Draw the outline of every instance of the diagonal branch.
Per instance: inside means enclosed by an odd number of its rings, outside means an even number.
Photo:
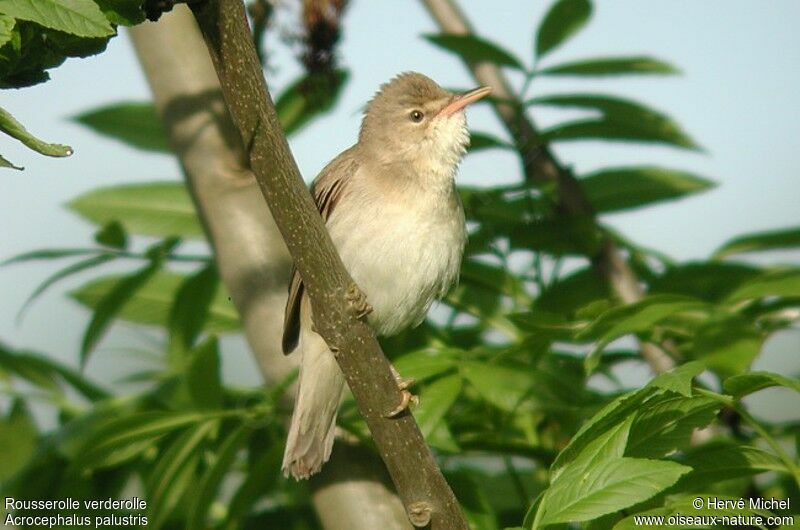
[[[186,6],[179,6],[156,24],[141,24],[130,29],[130,35],[152,91],[156,108],[178,158],[209,241],[213,247],[217,267],[243,323],[245,336],[267,384],[283,380],[297,359],[285,357],[280,350],[280,338],[288,277],[291,261],[282,239],[244,158],[240,138],[224,105],[217,77],[192,14]],[[393,492],[382,465],[369,449],[339,443],[320,477],[310,482],[312,503],[325,530],[406,530],[410,527],[400,499]],[[371,506],[370,510],[353,510],[351,506]]]
[[[191,6],[211,56],[230,114],[246,148],[246,157],[305,285],[311,301],[316,329],[337,354],[337,359],[360,410],[371,431],[379,452],[405,505],[412,523],[418,526],[430,525],[431,530],[466,529],[467,523],[453,494],[443,477],[413,417],[409,413],[392,420],[384,417],[384,413],[394,408],[401,397],[388,363],[370,327],[359,319],[347,302],[346,293],[354,286],[335,249],[300,175],[278,121],[253,44],[242,0],[210,0]]]
[[[494,101],[493,108],[511,136],[516,140],[523,157],[523,167],[526,179],[533,182],[556,183],[558,191],[558,211],[564,215],[593,218],[599,227],[592,208],[575,176],[557,158],[540,136],[533,122],[518,109],[522,107],[500,67],[492,63],[466,64],[479,84],[492,87]],[[643,298],[643,290],[639,281],[612,239],[604,232],[604,240],[600,250],[592,259],[592,265],[607,281],[616,297],[624,303],[631,303]],[[443,33],[462,34],[473,33],[468,19],[452,0],[421,0]],[[641,343],[641,354],[655,373],[661,373],[674,367],[676,362],[659,347],[650,343]]]

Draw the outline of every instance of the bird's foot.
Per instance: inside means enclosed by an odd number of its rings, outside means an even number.
[[[361,291],[357,285],[352,284],[349,288],[345,295],[350,311],[359,319],[363,319],[373,311],[372,306],[367,301],[366,295]]]
[[[395,371],[395,376],[398,387],[401,394],[401,401],[399,405],[385,415],[386,417],[391,418],[397,417],[399,415],[408,408],[412,404],[416,406],[419,404],[419,398],[407,389],[414,384],[415,380],[411,378],[401,378]]]

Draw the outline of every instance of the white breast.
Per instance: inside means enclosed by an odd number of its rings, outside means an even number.
[[[426,191],[416,186],[395,187],[390,192],[375,186],[375,179],[359,178],[348,184],[350,188],[333,212],[327,223],[329,231],[346,267],[355,281],[366,294],[373,311],[369,318],[371,324],[380,335],[392,335],[410,326],[420,323],[434,300],[443,296],[458,277],[466,236],[463,208],[451,183],[446,193]]]

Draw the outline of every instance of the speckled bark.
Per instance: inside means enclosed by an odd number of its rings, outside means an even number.
[[[369,326],[356,319],[346,303],[345,294],[352,282],[337,253],[299,173],[279,124],[250,35],[241,0],[209,0],[191,6],[205,40],[220,81],[225,100],[245,146],[246,157],[287,246],[303,279],[312,304],[316,329],[329,344],[339,351],[337,358],[358,406],[370,429],[380,454],[401,497],[417,524],[428,523],[433,530],[466,529],[468,525],[452,492],[443,477],[412,416],[406,413],[395,419],[385,419],[384,413],[394,408],[401,396],[390,370],[389,364]]]

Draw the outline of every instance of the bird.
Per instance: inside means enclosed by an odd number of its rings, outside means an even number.
[[[458,95],[444,89],[426,75],[406,71],[383,84],[366,106],[357,142],[333,159],[317,176],[311,188],[315,203],[342,261],[357,286],[366,297],[364,312],[368,323],[378,335],[389,336],[421,323],[434,300],[442,298],[458,280],[467,235],[464,212],[455,184],[456,172],[470,142],[464,108],[491,92],[486,86]],[[314,330],[310,305],[297,269],[292,270],[283,328],[282,348],[285,355],[299,349],[301,356],[296,398],[282,464],[283,476],[304,479],[318,472],[330,456],[334,442],[336,417],[346,382],[331,349]],[[404,401],[386,416],[397,416],[414,399],[406,389],[412,381],[404,379],[392,368]]]

